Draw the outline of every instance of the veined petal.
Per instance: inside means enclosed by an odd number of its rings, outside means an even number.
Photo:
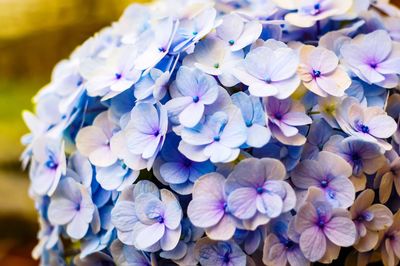
[[[135,243],[137,248],[142,250],[150,247],[156,243],[164,236],[165,232],[165,228],[164,224],[160,223],[155,223],[149,226],[146,226],[140,231],[136,237]]]

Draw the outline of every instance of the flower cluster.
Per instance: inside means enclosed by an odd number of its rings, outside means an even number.
[[[41,260],[41,265],[203,265],[208,266],[283,265],[302,266],[317,262],[362,265],[381,259],[386,266],[395,266],[400,260],[400,94],[400,10],[385,0],[163,0],[151,5],[133,5],[128,7],[120,19],[91,38],[55,67],[50,83],[35,96],[36,113],[24,112],[23,117],[31,132],[22,138],[26,148],[21,158],[30,175],[30,194],[35,201],[40,223],[39,242],[32,255]]]

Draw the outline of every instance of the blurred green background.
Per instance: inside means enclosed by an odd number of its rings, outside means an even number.
[[[28,131],[21,120],[21,110],[26,109],[32,110],[31,98],[42,86],[49,82],[52,68],[60,60],[68,56],[76,46],[80,44],[97,31],[117,19],[122,13],[125,7],[134,2],[147,2],[143,0],[13,0],[0,0],[0,266],[20,266],[38,265],[29,255],[36,243],[37,221],[33,203],[28,196],[29,180],[26,173],[21,172],[19,156],[23,148],[20,143],[20,137]]]

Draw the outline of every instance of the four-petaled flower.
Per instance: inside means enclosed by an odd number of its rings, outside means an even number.
[[[236,217],[243,220],[243,226],[252,231],[259,226],[267,223],[272,218],[278,217],[281,213],[289,211],[295,207],[296,201],[295,193],[288,183],[283,180],[286,178],[286,170],[282,163],[275,159],[266,158],[260,159],[250,158],[242,161],[237,165],[228,177],[225,186],[225,191],[228,195],[228,207],[230,212]]]
[[[193,198],[188,207],[188,216],[191,222],[196,226],[204,229],[208,237],[215,240],[228,240],[233,236],[236,229],[240,223],[231,213],[228,207],[228,202],[227,195],[225,191],[225,177],[217,173],[209,173],[197,180],[194,186],[192,194]]]
[[[213,77],[208,75],[197,69],[192,69],[182,66],[177,73],[176,79],[175,83],[171,86],[170,92],[173,97],[165,106],[170,116],[178,116],[179,123],[186,127],[190,128],[195,126],[199,123],[203,116],[206,106],[212,104],[217,100],[218,92],[220,88],[216,81]]]
[[[299,62],[298,55],[290,48],[283,43],[278,42],[279,45],[274,42],[267,41],[265,45],[252,49],[246,56],[241,66],[238,66],[233,73],[237,79],[249,87],[250,94],[259,97],[275,96],[280,99],[288,98],[298,87],[300,84],[300,80],[296,73]]]
[[[74,239],[79,239],[83,238],[89,229],[89,225],[93,218],[95,210],[95,205],[93,204],[91,196],[88,190],[81,184],[77,182],[72,178],[66,176],[60,183],[49,205],[48,213],[48,217],[51,223],[57,225],[62,225],[66,226],[66,231],[69,236]]]
[[[304,160],[298,164],[291,174],[292,180],[295,186],[301,189],[308,189],[311,187],[319,187],[324,194],[327,202],[329,202],[333,207],[347,208],[354,202],[355,194],[355,189],[352,183],[349,179],[352,173],[352,168],[344,159],[330,152],[322,151],[318,155],[314,160]]]
[[[309,45],[304,45],[300,51],[300,63],[298,73],[305,86],[314,93],[322,97],[331,96],[339,97],[344,96],[345,90],[349,88],[351,84],[351,80],[347,73],[339,65],[339,60],[335,54],[331,51],[322,47],[316,47]]]
[[[318,261],[322,259],[329,261],[336,258],[340,249],[336,247],[347,247],[353,245],[356,240],[356,228],[349,216],[348,210],[333,208],[329,202],[327,202],[323,192],[318,188],[313,187],[308,191],[308,195],[305,202],[300,208],[295,218],[295,229],[300,235],[300,248],[306,258],[312,262]]]
[[[385,88],[393,88],[397,86],[399,82],[400,66],[400,43],[394,42],[391,39],[389,34],[383,30],[378,30],[366,35],[359,35],[349,43],[344,44],[341,49],[342,60],[347,67],[358,77],[362,80],[370,84],[375,84]]]

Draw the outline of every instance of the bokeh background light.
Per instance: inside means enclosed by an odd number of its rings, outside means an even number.
[[[125,7],[134,2],[149,2],[144,0],[7,0],[0,0],[0,266],[22,266],[37,265],[38,261],[32,261],[30,253],[36,242],[36,233],[38,229],[36,214],[33,203],[28,196],[29,180],[26,173],[21,172],[19,156],[23,148],[20,142],[20,137],[28,131],[21,118],[21,110],[34,108],[30,98],[43,86],[49,82],[52,68],[60,60],[68,56],[74,48],[94,33],[118,18],[122,13]]]
[[[36,245],[37,217],[33,204],[28,195],[29,180],[27,174],[21,171],[19,156],[23,149],[20,140],[21,136],[28,131],[21,118],[21,110],[33,108],[31,97],[50,80],[51,70],[58,61],[68,56],[74,48],[100,29],[118,18],[122,13],[125,7],[134,2],[149,2],[149,0],[0,0],[0,266],[26,266],[39,264],[31,259],[31,250]],[[400,0],[395,0],[390,2],[400,5]]]

